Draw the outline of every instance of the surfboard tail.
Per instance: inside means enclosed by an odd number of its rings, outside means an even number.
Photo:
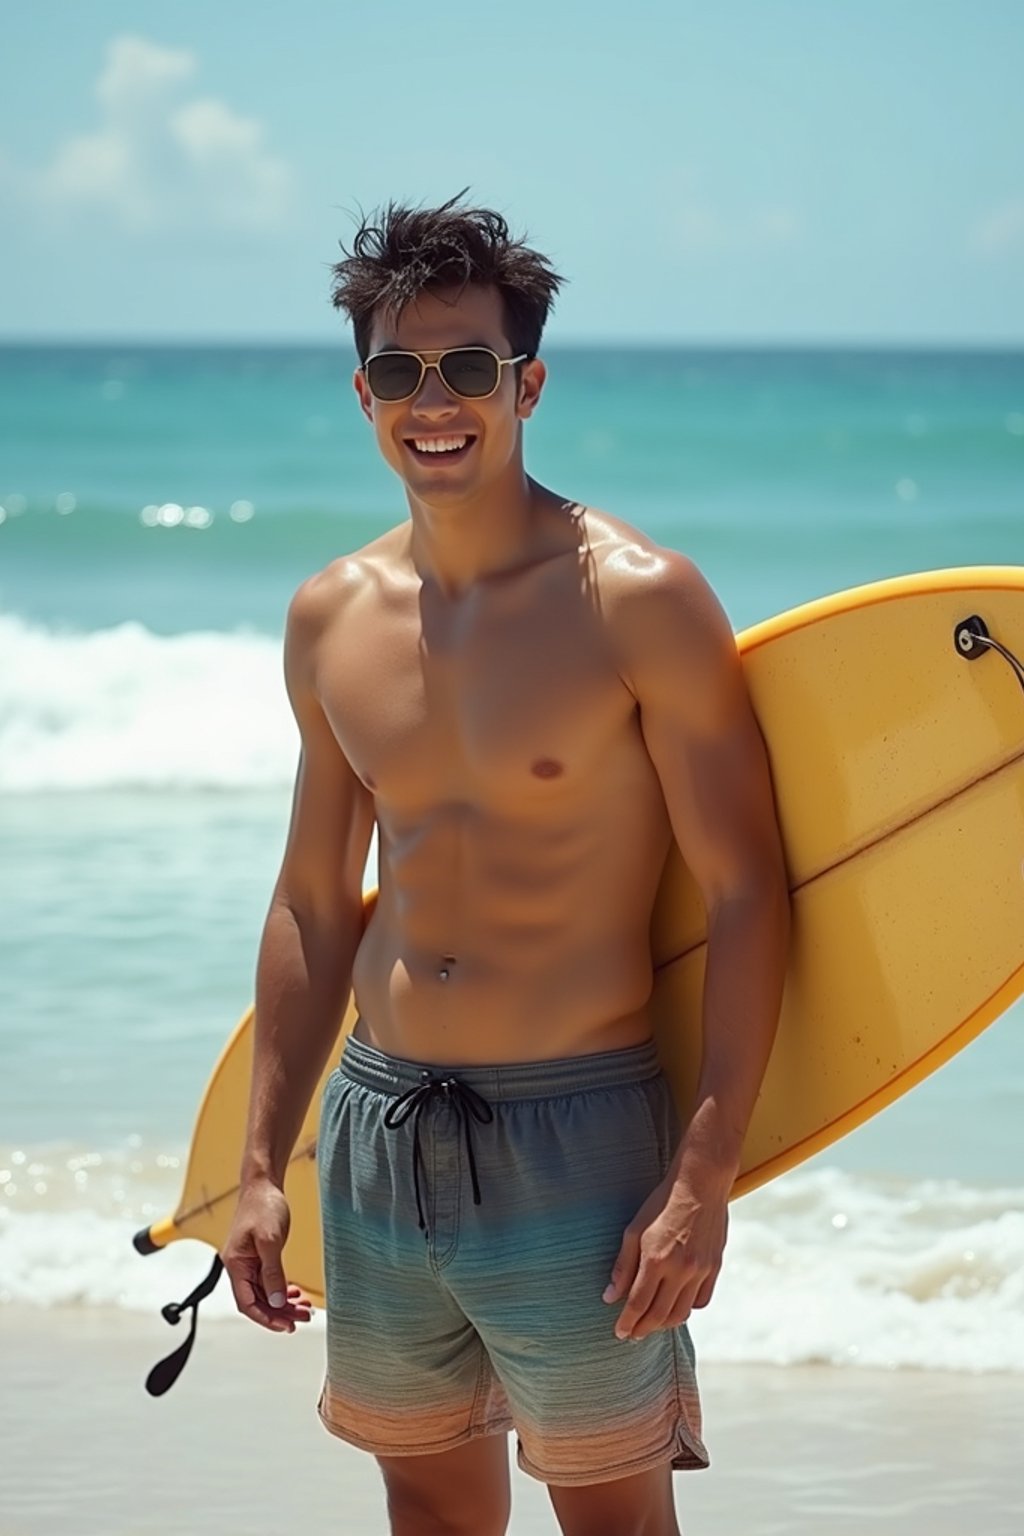
[[[161,1250],[180,1235],[172,1218],[166,1219],[143,1228],[134,1234],[132,1241],[133,1246],[138,1253],[145,1256]]]

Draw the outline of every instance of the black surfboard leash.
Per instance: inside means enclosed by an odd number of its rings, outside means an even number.
[[[1020,685],[1024,691],[1024,664],[1006,647],[992,637],[983,619],[978,615],[972,615],[956,625],[954,632],[954,647],[960,657],[972,662],[980,659],[992,650],[1004,658],[1014,673]]]
[[[224,1268],[223,1260],[218,1252],[206,1277],[179,1303],[170,1303],[161,1308],[161,1315],[169,1324],[176,1325],[186,1311],[191,1310],[189,1336],[169,1355],[156,1364],[146,1377],[145,1386],[147,1392],[154,1397],[162,1395],[174,1384],[187,1362],[196,1337],[198,1307],[201,1301],[213,1291]]]

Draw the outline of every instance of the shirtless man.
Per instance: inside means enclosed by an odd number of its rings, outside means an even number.
[[[677,1536],[671,1470],[707,1465],[687,1316],[709,1302],[723,1258],[729,1192],[778,1021],[789,929],[788,892],[764,745],[748,701],[731,626],[694,563],[618,520],[547,490],[524,472],[522,434],[546,383],[539,336],[560,280],[544,257],[511,238],[501,217],[454,200],[438,209],[387,208],[334,269],[334,304],[352,317],[360,360],[354,388],[382,455],[406,487],[410,519],[302,583],[288,609],[283,665],[302,743],[290,828],[259,951],[251,1105],[239,1203],[224,1255],[239,1310],[266,1328],[289,1331],[309,1317],[308,1299],[286,1281],[280,1254],[290,1225],[283,1175],[352,986],[360,1017],[323,1094],[317,1156],[324,1232],[328,1363],[318,1411],[327,1430],[377,1455],[396,1536],[501,1536],[510,1515],[507,1432],[516,1429],[519,1466],[545,1482],[564,1536]],[[691,1119],[681,1126],[651,1041],[649,919],[672,838],[698,881],[709,919],[700,1082]],[[364,932],[362,878],[374,823],[379,837],[379,899]]]

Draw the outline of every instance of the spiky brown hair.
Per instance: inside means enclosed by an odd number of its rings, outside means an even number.
[[[492,210],[462,206],[465,190],[436,209],[392,203],[363,218],[350,250],[338,241],[345,258],[332,266],[331,303],[350,317],[360,362],[368,356],[373,319],[378,312],[397,315],[425,289],[471,284],[492,285],[501,293],[509,340],[514,353],[537,354],[543,328],[558,289],[564,281],[545,256],[511,237],[506,219]]]

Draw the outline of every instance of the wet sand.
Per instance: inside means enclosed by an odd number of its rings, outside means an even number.
[[[150,1399],[142,1385],[150,1366],[185,1340],[186,1323],[171,1329],[158,1318],[97,1309],[27,1310],[6,1306],[0,1316],[0,1436],[4,1466],[0,1487],[0,1536],[131,1536],[142,1532],[170,1536],[387,1536],[383,1488],[374,1459],[327,1435],[314,1414],[323,1366],[323,1334],[316,1326],[291,1336],[271,1336],[240,1320],[200,1323],[198,1343],[182,1376],[165,1398]],[[675,1475],[675,1497],[684,1536],[926,1536],[960,1536],[970,1528],[991,1536],[1017,1536],[1024,1528],[1024,1376],[703,1365],[701,1379],[711,1470]],[[558,1532],[544,1487],[513,1468],[512,1536]]]

